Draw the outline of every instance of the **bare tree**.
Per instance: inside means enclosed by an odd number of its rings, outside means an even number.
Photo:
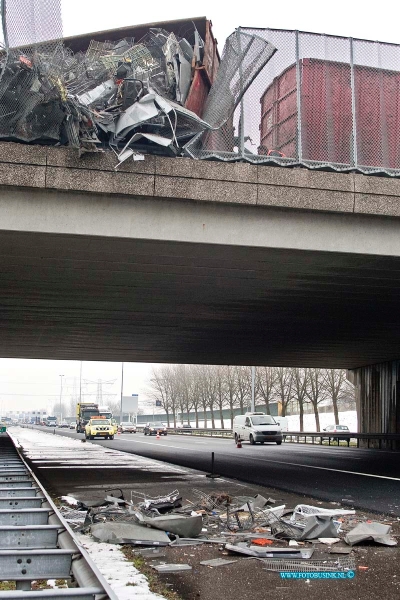
[[[304,405],[306,397],[307,392],[308,380],[308,369],[293,368],[293,392],[298,404],[299,409],[300,427],[300,431],[304,431]]]
[[[278,400],[281,404],[281,415],[285,417],[287,407],[292,397],[293,381],[293,369],[282,367],[277,367],[276,370],[276,378],[274,384],[274,389]]]
[[[215,367],[211,365],[206,365],[206,390],[208,407],[210,410],[211,422],[211,426],[214,430],[215,426],[215,419],[216,397],[216,388]]]
[[[334,414],[335,424],[339,424],[339,402],[350,395],[348,394],[354,393],[354,387],[347,379],[345,370],[331,369],[327,369],[325,372],[325,385],[327,394],[332,401],[333,410]]]
[[[275,392],[275,385],[277,382],[277,370],[272,367],[258,367],[256,370],[256,375],[257,389],[258,393],[263,400],[265,404],[266,409],[266,413],[270,415],[270,401],[274,398]]]
[[[204,365],[198,365],[197,378],[197,391],[199,398],[199,403],[202,407],[204,418],[204,426],[206,429],[208,425],[207,410],[209,406],[208,385],[208,374],[207,372],[208,366]]]
[[[230,414],[231,428],[233,428],[234,410],[237,404],[238,393],[237,376],[237,371],[235,367],[229,366],[223,367],[223,375],[225,376],[226,396],[228,405],[230,410]]]
[[[173,378],[174,380],[172,367],[164,366],[153,368],[150,381],[149,397],[156,403],[160,403],[166,413],[167,419],[167,426],[170,427],[170,414],[173,409],[172,404],[172,398],[171,389],[174,385]],[[174,417],[174,423],[175,421],[175,411],[173,411]]]
[[[76,418],[76,415],[77,402],[79,402],[79,398],[77,401],[74,397],[71,396],[69,401],[68,404],[68,408],[66,413],[65,416]]]
[[[223,410],[226,404],[227,395],[226,394],[226,383],[224,375],[224,368],[220,366],[214,366],[214,378],[215,382],[214,386],[215,392],[215,398],[216,404],[219,410],[221,426],[222,429],[224,429],[224,425]]]
[[[323,369],[313,368],[309,369],[309,373],[308,384],[307,388],[306,395],[312,405],[314,413],[316,425],[316,430],[320,432],[320,422],[319,415],[318,406],[327,396],[325,384],[325,373]]]
[[[237,398],[237,402],[241,412],[241,414],[244,414],[246,408],[247,408],[251,392],[251,368],[247,366],[236,366],[234,368],[236,372],[236,384],[237,390],[236,394]]]
[[[178,400],[180,410],[181,414],[181,422],[183,425],[183,415],[186,414],[186,418],[189,422],[190,416],[190,411],[193,407],[192,400],[192,390],[193,384],[191,376],[190,369],[187,365],[177,365],[175,368],[175,377],[177,378]]]
[[[68,402],[64,401],[61,402],[61,406],[60,408],[60,403],[58,400],[53,406],[53,411],[51,415],[52,416],[56,416],[60,421],[61,417],[64,419],[64,417],[68,416],[69,409]]]
[[[202,402],[201,388],[202,384],[201,371],[201,365],[191,365],[189,368],[189,376],[191,381],[190,390],[189,390],[191,397],[191,406],[195,412],[195,418],[196,428],[200,427],[199,426],[199,407],[201,406]]]

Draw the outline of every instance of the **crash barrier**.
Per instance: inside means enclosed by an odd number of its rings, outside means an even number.
[[[328,434],[328,432],[282,432],[284,442],[297,443],[309,443],[322,445],[325,441],[329,445],[343,441],[347,443],[347,447],[350,447],[350,442],[353,442],[355,447],[361,447],[398,450],[400,446],[400,434],[366,433],[341,432]],[[186,427],[178,428],[168,427],[168,434],[177,435],[185,435],[211,437],[233,438],[233,429],[211,428],[184,428]],[[136,431],[143,432],[143,426],[138,426]]]
[[[354,441],[357,448],[361,447],[398,450],[400,447],[400,434],[366,433],[341,432],[329,434],[325,432],[284,432],[284,442],[307,443],[317,443],[321,444],[325,441],[328,441],[328,445],[331,445],[331,441],[337,442],[338,446],[341,441],[347,442],[347,447],[350,447],[350,441]]]
[[[196,428],[174,428],[168,427],[168,434],[179,435],[194,435],[210,437],[225,437],[231,438],[233,437],[233,433],[232,429],[228,429]],[[137,425],[137,432],[143,432],[144,426]]]
[[[17,599],[30,598],[50,599],[65,598],[72,600],[119,600],[111,589],[86,552],[79,544],[72,530],[60,514],[50,498],[20,454],[12,437],[3,433],[0,437],[0,581],[15,582],[16,590],[0,591],[0,599],[9,598]],[[64,579],[73,582],[74,587],[34,591],[30,588],[33,580]]]

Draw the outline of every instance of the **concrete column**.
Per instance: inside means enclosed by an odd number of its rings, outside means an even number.
[[[360,433],[391,433],[400,434],[400,360],[362,367],[350,371],[349,375],[356,388],[356,398],[358,413],[358,427]],[[391,442],[388,447],[395,447]]]

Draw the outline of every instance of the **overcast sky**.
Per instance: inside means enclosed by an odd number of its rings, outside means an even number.
[[[196,3],[179,0],[171,2],[156,0],[141,2],[129,0],[63,0],[63,17],[64,35],[67,36],[149,22],[205,16],[212,20],[214,36],[218,39],[221,53],[224,39],[238,26],[248,26],[293,29],[399,43],[400,39],[398,27],[398,3],[393,0],[382,0],[377,3],[369,3],[361,0],[349,1],[339,0],[329,3],[313,0],[291,0],[281,1],[253,0],[249,2],[219,2],[208,0]],[[43,361],[0,359],[0,414],[7,410],[49,409],[59,400],[61,376],[63,374],[63,397],[67,399],[79,392],[80,363],[71,361]],[[109,398],[119,398],[121,386],[121,363],[83,363],[82,370],[83,388],[87,399],[94,400],[97,389],[96,380],[112,383],[103,384],[103,394],[111,394]],[[134,364],[124,364],[124,396],[139,392],[139,399],[144,400],[152,365]]]
[[[331,3],[314,0],[288,0],[282,1],[253,0],[249,2],[204,0],[194,3],[188,1],[176,0],[169,2],[158,0],[143,1],[121,0],[106,1],[102,0],[63,0],[63,13],[64,35],[71,35],[114,28],[129,25],[159,21],[204,16],[212,20],[214,34],[222,48],[224,39],[238,26],[266,27],[299,30],[333,34],[399,43],[398,2],[394,0],[384,0],[374,3],[358,0],[337,0]]]

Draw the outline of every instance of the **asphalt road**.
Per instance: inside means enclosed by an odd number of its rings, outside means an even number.
[[[211,453],[215,452],[215,472],[224,476],[251,483],[285,490],[327,501],[339,502],[344,505],[343,499],[348,498],[354,500],[354,507],[366,510],[400,516],[400,481],[399,454],[395,452],[341,447],[326,447],[287,443],[280,446],[275,444],[251,445],[244,443],[242,449],[238,449],[231,439],[201,438],[188,435],[168,435],[158,440],[154,437],[145,436],[141,433],[119,435],[110,441],[96,440],[92,442],[123,451],[203,471],[210,472],[211,466]],[[57,434],[83,438],[83,434],[77,434],[73,431],[58,429]]]

